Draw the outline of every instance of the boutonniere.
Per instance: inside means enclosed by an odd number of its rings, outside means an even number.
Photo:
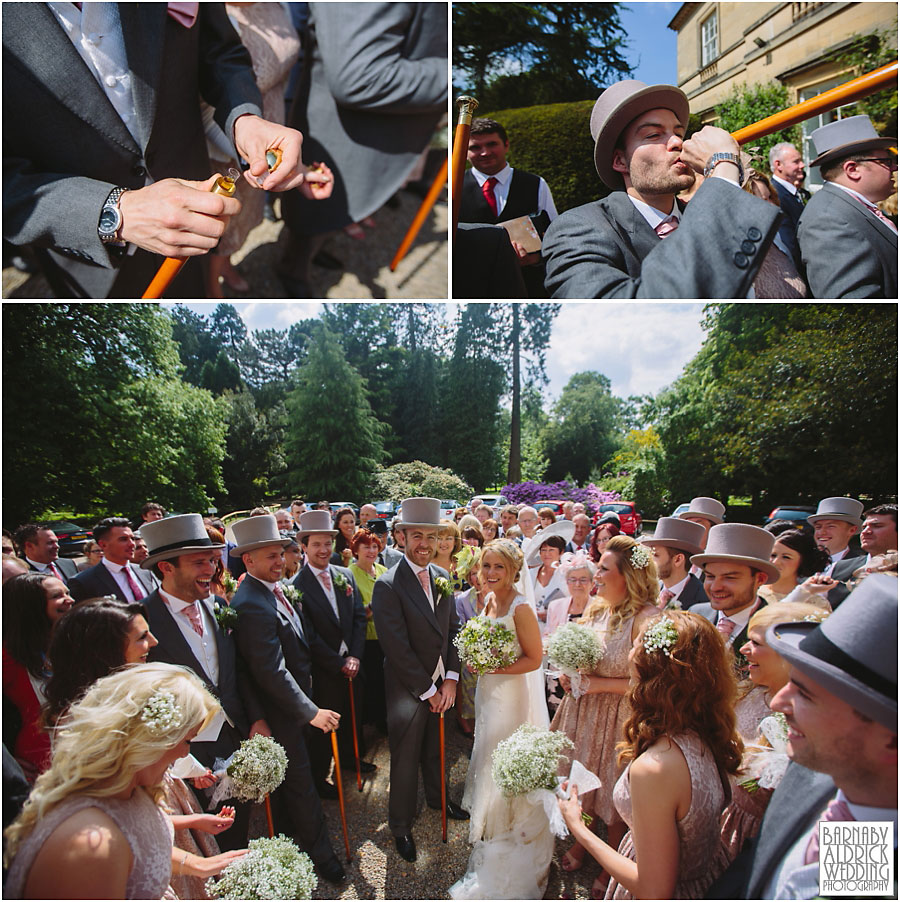
[[[435,585],[442,598],[451,598],[454,594],[452,584],[448,579],[441,577],[435,577]]]
[[[213,609],[214,616],[220,628],[226,631],[234,629],[238,620],[238,611],[228,605],[221,605],[217,602],[214,602]]]
[[[352,595],[352,587],[344,575],[339,572],[334,572],[332,580],[334,586],[348,596]]]
[[[285,597],[291,605],[295,606],[299,609],[302,609],[303,595],[302,591],[295,586],[289,585],[283,585],[282,590]]]

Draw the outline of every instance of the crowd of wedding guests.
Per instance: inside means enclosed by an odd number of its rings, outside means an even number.
[[[897,505],[865,506],[851,497],[826,497],[806,522],[772,521],[764,528],[725,520],[726,507],[714,498],[696,497],[678,517],[662,517],[649,537],[626,535],[615,512],[592,517],[583,504],[566,503],[560,515],[539,503],[493,509],[477,498],[438,525],[432,565],[453,587],[456,629],[484,611],[490,590],[481,573],[482,554],[491,542],[511,540],[521,547],[544,645],[561,625],[575,621],[596,631],[605,652],[594,671],[573,679],[544,665],[550,724],[573,742],[559,775],[576,759],[601,778],[600,788],[559,803],[574,841],[558,862],[564,871],[579,871],[591,857],[602,867],[591,889],[593,898],[811,898],[818,893],[818,820],[890,821],[897,822]],[[232,798],[212,800],[226,760],[248,736],[272,735],[288,750],[288,778],[272,798],[276,825],[309,853],[320,876],[339,884],[346,876],[334,852],[320,799],[337,799],[328,734],[335,730],[347,772],[373,773],[365,749],[388,731],[382,646],[370,607],[377,582],[422,548],[407,549],[408,524],[380,519],[373,504],[336,509],[297,500],[273,514],[261,507],[230,526],[195,513],[167,517],[159,504],[145,504],[139,518],[105,517],[95,524],[82,567],[61,556],[53,529],[33,523],[3,534],[3,689],[5,893],[10,898],[62,898],[73,883],[99,898],[206,898],[205,881],[245,852],[251,805]],[[456,694],[456,722],[463,735],[473,736],[478,678],[462,664]],[[450,802],[451,816],[468,816]]]

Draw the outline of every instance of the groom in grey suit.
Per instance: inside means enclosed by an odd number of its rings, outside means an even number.
[[[416,848],[410,831],[416,810],[419,766],[421,766],[428,806],[441,809],[439,717],[454,704],[460,667],[459,655],[453,641],[460,627],[452,594],[441,591],[435,578],[447,579],[447,572],[429,563],[435,554],[440,517],[440,499],[415,498],[402,501],[399,527],[405,534],[405,558],[375,582],[371,607],[379,639],[385,654],[385,681],[388,733],[391,756],[389,823],[399,854],[408,861],[416,861]],[[456,819],[468,819],[468,814],[448,799],[447,816]]]
[[[625,80],[612,85],[599,97],[590,116],[595,166],[601,179],[613,192],[606,197],[565,212],[552,223],[542,243],[547,272],[545,285],[553,298],[745,298],[778,228],[780,213],[777,207],[740,190],[743,171],[737,142],[725,131],[708,125],[685,141],[689,112],[687,95],[676,87]],[[675,197],[695,184],[695,171],[707,177],[687,206]]]

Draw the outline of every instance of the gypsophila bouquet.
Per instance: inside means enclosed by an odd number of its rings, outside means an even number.
[[[547,645],[547,653],[550,663],[565,673],[581,671],[592,671],[603,657],[604,649],[595,631],[589,626],[570,622],[561,626],[552,633]]]
[[[206,889],[211,898],[243,900],[310,899],[317,885],[317,879],[311,859],[306,853],[300,852],[294,843],[281,833],[274,837],[249,840],[249,854],[234,861],[223,870],[218,879],[212,878],[206,881]]]
[[[284,748],[272,738],[257,734],[251,738],[243,741],[225,771],[232,780],[234,796],[238,799],[260,803],[283,782],[287,765],[287,758]]]
[[[527,723],[522,725],[509,737],[498,744],[492,755],[492,774],[495,782],[503,795],[507,797],[523,795],[537,789],[556,790],[558,783],[557,777],[560,757],[563,749],[575,747],[563,732],[543,730],[532,724]]]
[[[238,611],[228,605],[221,605],[217,602],[214,602],[213,609],[213,613],[217,623],[224,630],[230,630],[236,628],[238,617]]]
[[[170,690],[164,689],[156,689],[140,711],[140,718],[152,735],[161,736],[173,729],[177,729],[183,721],[183,710],[176,702],[174,694]]]
[[[460,656],[472,672],[479,675],[509,666],[516,661],[521,654],[521,650],[516,634],[498,621],[483,615],[478,615],[469,619],[454,639],[454,643],[459,652]]]

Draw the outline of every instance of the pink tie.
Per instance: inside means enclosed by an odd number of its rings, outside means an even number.
[[[494,216],[498,216],[498,208],[496,198],[494,192],[494,187],[499,181],[494,177],[489,177],[484,183],[482,187],[483,194],[486,201],[490,207]]]
[[[168,10],[168,14],[177,22],[188,29],[192,27],[197,17],[199,9],[199,2],[170,2],[167,4]]]
[[[283,589],[280,583],[275,583],[273,591],[276,597],[283,605],[289,614],[293,614],[294,612],[283,591]]]
[[[863,205],[865,207],[877,217],[888,225],[895,234],[898,230],[894,224],[875,204],[867,203],[858,198]]]
[[[677,229],[679,224],[677,218],[670,216],[657,225],[655,229],[656,234],[661,238],[664,238]]]
[[[736,625],[733,621],[726,617],[720,617],[717,622],[716,627],[719,632],[723,634],[724,638],[728,639],[732,634]]]
[[[197,602],[193,602],[183,609],[189,620],[194,630],[199,636],[203,637],[203,626],[201,617],[197,607]]]
[[[421,570],[417,575],[420,583],[427,599],[430,599],[430,578],[428,570]]]
[[[330,592],[332,587],[331,588],[331,583],[330,576],[328,571],[322,571],[319,575],[320,580],[327,591]]]
[[[668,589],[664,589],[659,595],[658,606],[664,610],[669,601],[675,597],[675,593]]]
[[[820,820],[829,821],[851,821],[856,820],[848,806],[842,801],[834,799],[828,805]],[[817,821],[807,846],[804,858],[804,864],[811,864],[819,860],[819,822]]]
[[[134,601],[139,601],[146,597],[146,593],[140,586],[131,573],[130,568],[126,565],[123,569],[127,581],[134,597]]]
[[[48,568],[55,577],[61,580],[63,579],[59,571],[52,562],[48,566]]]

